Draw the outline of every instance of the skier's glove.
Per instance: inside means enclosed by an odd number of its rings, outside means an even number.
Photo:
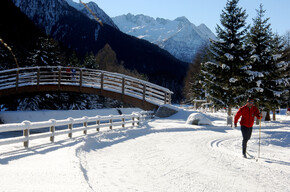
[[[235,123],[234,126],[237,127],[237,123]]]

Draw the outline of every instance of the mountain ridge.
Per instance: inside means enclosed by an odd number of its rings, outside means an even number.
[[[134,15],[130,13],[127,14],[114,17],[112,19],[119,29],[125,33],[134,36],[138,38],[147,40],[150,42],[155,44],[169,52],[177,58],[186,62],[190,62],[194,59],[195,55],[203,46],[207,46],[209,43],[209,39],[216,39],[215,35],[211,31],[205,24],[201,24],[197,26],[190,22],[186,17],[182,16],[172,20],[161,18],[155,18],[141,14]]]

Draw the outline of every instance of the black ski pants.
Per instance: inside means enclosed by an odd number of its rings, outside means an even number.
[[[248,128],[250,127],[241,126],[241,130],[243,138],[242,145],[243,149],[242,153],[243,151],[243,154],[246,154],[247,144],[248,140],[250,140],[252,132],[252,127]]]

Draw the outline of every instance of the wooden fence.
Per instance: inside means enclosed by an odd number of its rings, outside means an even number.
[[[27,149],[29,146],[29,142],[36,139],[45,138],[49,137],[50,142],[54,142],[56,136],[61,135],[67,134],[69,138],[73,138],[73,133],[82,131],[86,135],[91,130],[100,131],[100,129],[105,128],[111,129],[116,128],[131,128],[139,126],[139,123],[144,122],[147,118],[151,118],[153,115],[153,111],[143,111],[139,113],[134,113],[130,114],[102,116],[89,117],[75,118],[70,118],[61,120],[57,120],[53,119],[47,121],[37,122],[23,121],[22,123],[6,124],[0,125],[0,132],[23,131],[23,136],[14,137],[10,138],[0,139],[0,145],[4,145],[22,142]],[[38,133],[31,134],[31,130],[44,129],[42,128],[47,128],[47,131],[42,131]],[[67,128],[62,128],[65,126]]]

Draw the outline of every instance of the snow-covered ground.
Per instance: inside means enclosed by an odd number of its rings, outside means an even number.
[[[71,139],[61,136],[56,137],[55,143],[49,143],[47,139],[34,140],[30,144],[30,149],[23,148],[21,143],[4,146],[0,146],[0,191],[65,191],[74,192],[86,191],[109,192],[121,191],[128,192],[134,191],[163,192],[222,191],[290,191],[290,117],[283,114],[277,115],[277,120],[270,122],[262,122],[261,152],[258,161],[254,159],[243,159],[241,151],[241,142],[242,138],[240,130],[226,126],[226,113],[209,113],[203,114],[211,121],[213,125],[190,125],[186,124],[187,117],[195,111],[182,110],[170,118],[155,118],[142,125],[138,128],[130,129],[125,128],[99,132],[90,131],[88,135],[77,134]],[[259,126],[255,126],[251,139],[248,143],[248,152],[257,158],[259,142]]]

